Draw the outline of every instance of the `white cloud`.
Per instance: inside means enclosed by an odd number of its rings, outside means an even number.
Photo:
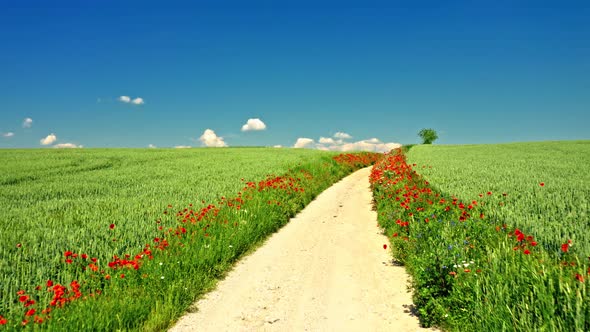
[[[382,142],[379,139],[375,138],[370,138],[372,139],[365,140],[365,142],[371,143],[373,144],[377,144]]]
[[[131,102],[131,98],[128,96],[122,96],[118,97],[118,100],[124,103],[128,103]]]
[[[149,148],[153,149],[156,148],[158,148],[153,144],[149,144],[148,147]]]
[[[280,145],[275,145],[272,147],[277,148],[281,148],[284,146]]]
[[[397,143],[382,143],[378,140],[374,139],[368,139],[370,140],[365,140],[352,143],[348,143],[338,146],[332,150],[341,151],[359,151],[382,152],[388,152],[393,149],[401,147],[401,144]],[[375,140],[378,141],[380,142],[375,142]]]
[[[313,146],[314,144],[314,140],[309,138],[298,138],[296,142],[293,147],[296,148],[309,148]]]
[[[258,131],[265,130],[266,126],[264,122],[257,118],[252,118],[254,119],[248,119],[247,123],[242,126],[241,131]]]
[[[14,133],[12,132],[6,132],[8,133],[3,133],[2,136],[8,138],[15,136],[14,135]]]
[[[336,141],[333,139],[332,138],[320,137],[319,142],[321,144],[328,144],[332,145],[336,144]]]
[[[210,129],[206,129],[199,139],[202,143],[204,146],[211,147],[227,147],[227,145],[224,141],[223,137],[220,137],[216,135],[214,131]]]
[[[132,100],[131,99],[131,103],[137,105],[141,105],[145,103],[143,98],[139,97],[136,98]]]
[[[193,147],[189,146],[180,145],[178,146],[174,146],[174,148],[179,149],[188,149]]]
[[[32,126],[33,120],[30,118],[26,118],[23,120],[22,127],[25,128],[30,128]]]
[[[348,139],[352,138],[352,136],[344,132],[336,132],[338,133],[334,134],[334,138],[343,139]]]
[[[53,148],[80,148],[84,147],[82,145],[78,145],[71,143],[61,143],[53,146]]]
[[[57,139],[56,135],[52,133],[46,137],[40,140],[40,143],[43,145],[49,145],[55,142]]]

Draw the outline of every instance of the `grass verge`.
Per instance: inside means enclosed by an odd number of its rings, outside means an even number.
[[[590,270],[587,262],[569,251],[569,242],[562,243],[560,255],[550,255],[534,238],[495,215],[490,192],[471,200],[462,200],[447,193],[439,192],[425,179],[413,170],[414,165],[408,164],[402,151],[396,150],[374,166],[371,179],[380,224],[390,238],[394,254],[407,268],[413,279],[414,298],[423,326],[436,326],[455,331],[590,331],[590,298],[588,291]]]

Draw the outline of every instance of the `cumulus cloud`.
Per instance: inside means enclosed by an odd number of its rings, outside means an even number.
[[[293,147],[296,148],[309,148],[313,147],[314,143],[314,140],[309,138],[298,138],[296,142]]]
[[[199,139],[202,143],[204,146],[211,147],[227,147],[227,145],[224,141],[223,137],[218,137],[214,131],[210,129],[206,129]]]
[[[40,140],[41,145],[49,145],[54,143],[57,139],[56,135],[52,133],[46,137]]]
[[[366,151],[383,153],[381,152],[388,152],[394,149],[401,147],[401,144],[392,142],[383,142],[377,138],[371,138],[354,142],[348,142],[343,139],[348,138],[353,137],[343,132],[338,132],[333,136],[340,139],[336,139],[328,137],[320,137],[317,143],[312,139],[308,138],[299,138],[294,145],[295,148],[306,148],[322,150],[339,151]]]
[[[149,148],[153,149],[156,148],[158,148],[153,144],[149,144],[148,147]]]
[[[188,149],[193,147],[190,146],[180,145],[178,146],[174,146],[174,148],[179,149]]]
[[[360,151],[379,152],[383,153],[384,152],[388,152],[394,149],[401,147],[402,145],[398,143],[392,143],[394,142],[389,143],[375,142],[375,139],[371,139],[367,140],[358,141],[353,143],[348,143],[338,146],[332,150],[341,151]]]
[[[264,122],[257,118],[250,118],[252,119],[248,119],[247,123],[242,126],[241,131],[258,131],[265,130],[266,126]]]
[[[82,145],[78,145],[71,143],[61,143],[53,146],[53,148],[80,148],[84,147]]]
[[[145,102],[143,98],[139,97],[133,98],[133,99],[129,96],[121,96],[116,99],[123,103],[130,103],[136,105],[143,105]]]
[[[320,137],[319,142],[321,144],[329,144],[333,145],[337,143],[336,142],[333,138]]]
[[[343,139],[350,139],[353,137],[347,133],[343,132],[336,132],[338,133],[334,134],[334,138]]]
[[[12,132],[6,132],[8,133],[3,133],[2,136],[8,138],[15,136],[14,135],[14,133]]]
[[[23,120],[22,127],[25,128],[30,128],[32,126],[33,120],[30,118],[26,118]]]
[[[124,103],[128,103],[131,102],[131,98],[128,96],[122,96],[118,97],[118,100]]]

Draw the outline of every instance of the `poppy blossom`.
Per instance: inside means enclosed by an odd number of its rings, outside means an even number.
[[[575,279],[578,280],[578,281],[583,283],[584,282],[584,278],[581,274],[577,273],[575,276]]]
[[[8,321],[7,319],[1,316],[0,317],[0,325],[6,325]]]
[[[541,187],[545,186],[545,184],[546,183],[542,182],[539,184]]]
[[[25,314],[25,316],[31,316],[35,314],[36,310],[35,309],[32,309],[28,310]]]
[[[387,249],[387,244],[384,244],[383,247],[383,249]]]
[[[109,225],[109,227],[111,230],[115,228],[115,223],[114,225],[113,223]]]
[[[561,245],[561,249],[564,253],[568,252],[569,248],[569,244],[567,243]]]
[[[522,252],[526,255],[529,255],[531,252],[527,249],[526,249]]]

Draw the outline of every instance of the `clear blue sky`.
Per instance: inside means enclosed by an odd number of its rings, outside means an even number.
[[[0,8],[0,147],[41,147],[40,140],[53,132],[58,139],[51,144],[70,143],[93,147],[201,146],[199,137],[210,128],[229,145],[293,145],[300,136],[317,140],[343,131],[353,136],[352,141],[375,137],[384,142],[414,143],[419,140],[416,134],[424,126],[438,130],[441,144],[485,143],[541,140],[590,139],[590,1],[431,1],[333,2],[229,1],[50,1],[2,0]],[[260,118],[266,125],[266,130],[242,132],[241,128],[249,118]],[[118,101],[119,96],[144,99],[142,105]],[[22,128],[25,117],[34,120],[30,128]]]

